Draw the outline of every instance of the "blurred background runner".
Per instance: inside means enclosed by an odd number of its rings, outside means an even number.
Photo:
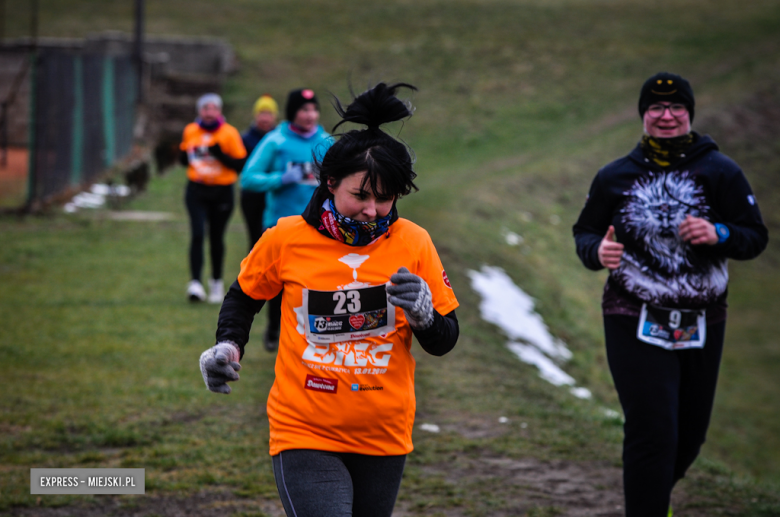
[[[189,255],[191,276],[187,289],[188,298],[194,302],[206,300],[206,294],[201,279],[203,264],[203,250],[206,224],[208,226],[212,275],[209,284],[208,302],[221,303],[224,296],[224,287],[222,276],[225,251],[224,234],[234,206],[233,187],[246,159],[246,152],[238,130],[226,122],[222,114],[222,100],[219,95],[211,93],[200,97],[197,102],[198,118],[185,127],[180,148],[180,162],[187,167],[187,184],[185,194],[185,202],[190,219],[191,239]]]
[[[265,135],[276,127],[278,115],[278,106],[275,100],[268,94],[264,94],[255,101],[253,109],[253,122],[242,135],[242,140],[248,154],[252,153]],[[264,231],[263,218],[266,205],[266,192],[254,190],[247,187],[242,187],[240,200],[241,208],[247,227],[250,251]]]
[[[320,113],[318,99],[312,89],[296,89],[289,93],[285,109],[286,120],[265,136],[249,157],[241,177],[241,188],[250,191],[267,193],[263,224],[266,229],[275,226],[279,218],[303,213],[319,183],[314,170],[314,156],[321,158],[332,144],[330,136],[319,124]],[[267,350],[274,351],[278,346],[282,302],[281,293],[268,303],[268,322],[264,343]]]

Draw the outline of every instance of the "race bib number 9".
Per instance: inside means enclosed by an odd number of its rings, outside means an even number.
[[[303,305],[306,311],[305,318],[305,337],[312,342],[327,343],[350,341],[385,334],[395,330],[395,307],[388,302],[385,284],[379,286],[331,291],[321,291],[302,289]]]
[[[692,310],[672,309],[652,306],[645,303],[642,307],[637,333],[637,338],[642,341],[669,350],[678,350],[704,347],[706,335],[706,314],[704,310]]]

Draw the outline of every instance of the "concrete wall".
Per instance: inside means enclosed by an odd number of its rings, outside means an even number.
[[[140,128],[139,137],[154,141],[163,133],[170,133],[175,126],[179,132],[184,124],[194,118],[194,100],[198,95],[211,91],[219,92],[227,74],[234,72],[237,68],[237,61],[231,46],[226,42],[217,38],[201,37],[149,36],[144,41],[144,78],[143,85],[146,101],[146,125]],[[83,39],[63,38],[40,38],[37,43],[39,49],[55,49],[60,52],[116,56],[133,54],[133,43],[130,35],[118,32],[103,32]],[[29,38],[19,38],[0,42],[0,102],[6,100],[16,77],[23,65],[29,61],[32,42]],[[28,67],[13,104],[9,108],[8,132],[10,145],[27,146],[28,140],[30,89],[30,68]]]

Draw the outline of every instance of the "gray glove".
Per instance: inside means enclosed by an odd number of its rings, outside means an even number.
[[[282,174],[281,181],[282,185],[286,185],[299,182],[303,179],[304,173],[303,169],[301,165],[295,164],[297,165],[292,165]]]
[[[235,343],[228,341],[218,343],[201,354],[200,359],[200,369],[207,387],[210,391],[218,393],[229,394],[232,390],[226,383],[230,381],[235,381],[239,380],[238,371],[242,368],[239,363],[240,351],[238,347]]]
[[[390,303],[403,309],[410,324],[414,329],[425,330],[431,326],[434,318],[431,292],[427,283],[420,277],[411,273],[406,267],[400,267],[398,272],[392,275],[390,280],[394,285],[388,286],[387,291],[390,295],[389,299]]]

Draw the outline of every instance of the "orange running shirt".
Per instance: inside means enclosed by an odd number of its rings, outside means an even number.
[[[352,247],[322,235],[299,215],[280,219],[276,227],[268,229],[242,263],[238,281],[244,293],[255,299],[270,299],[283,290],[281,335],[275,370],[275,381],[269,395],[267,409],[270,426],[270,455],[291,449],[311,449],[382,456],[408,454],[413,448],[411,439],[416,405],[414,387],[415,361],[411,353],[412,333],[402,309],[388,304],[385,288],[391,275],[403,265],[428,283],[436,310],[443,315],[453,311],[458,304],[433,243],[425,230],[408,220],[398,219],[384,236],[368,246]]]
[[[236,128],[224,122],[215,132],[210,132],[203,129],[196,122],[187,125],[184,130],[180,149],[187,152],[189,161],[189,166],[187,170],[187,176],[191,181],[208,185],[230,185],[236,182],[238,177],[237,172],[226,167],[208,152],[208,147],[218,143],[224,153],[233,158],[245,158],[247,154],[239,133]]]

